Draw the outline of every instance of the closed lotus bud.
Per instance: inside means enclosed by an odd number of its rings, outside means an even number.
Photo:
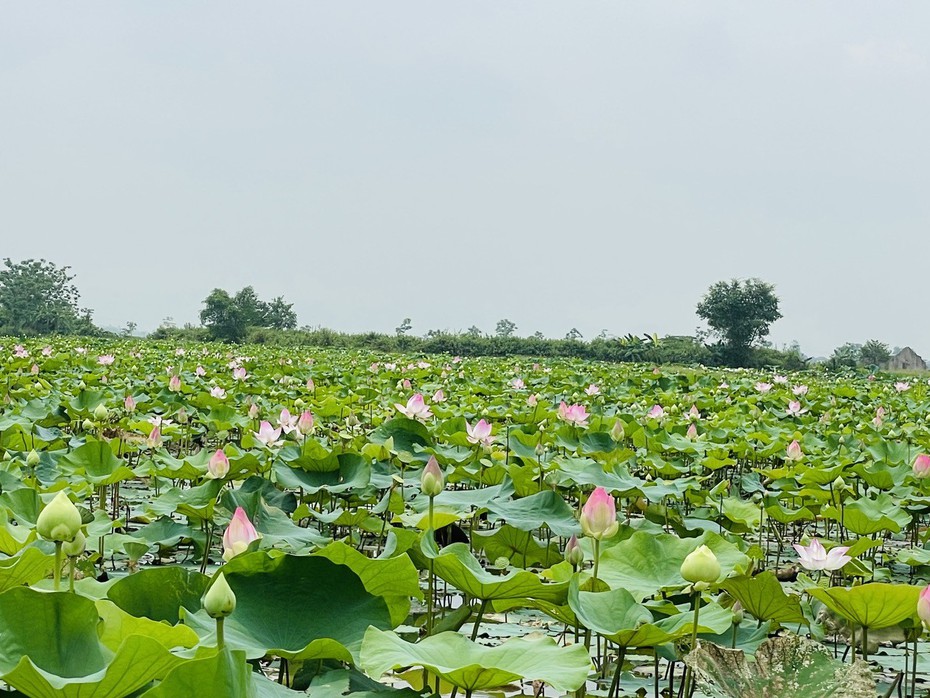
[[[718,559],[711,549],[705,545],[701,545],[686,557],[681,566],[680,571],[682,577],[687,581],[693,583],[703,583],[710,584],[717,581],[721,572],[721,568]]]
[[[611,437],[613,440],[618,442],[624,440],[625,432],[623,423],[620,419],[616,419],[614,423],[611,430]]]
[[[925,478],[930,476],[930,455],[924,454],[919,454],[915,459],[913,463],[913,472],[916,478]]]
[[[215,618],[224,618],[228,616],[235,610],[236,604],[236,596],[228,584],[223,573],[219,572],[214,582],[204,595],[202,603],[204,608],[210,617]]]
[[[431,456],[427,464],[424,468],[421,474],[421,491],[429,497],[435,497],[443,491],[444,487],[444,479],[443,474],[435,457]]]
[[[689,440],[694,440],[698,437],[698,433],[695,424],[691,423],[688,428],[686,435]]]
[[[731,610],[733,614],[733,624],[737,625],[741,624],[744,618],[744,611],[742,605],[739,601],[736,601],[732,607]]]
[[[127,412],[133,412],[136,407],[136,403],[132,395],[127,395],[124,400],[124,407]]]
[[[578,568],[584,563],[584,553],[575,535],[573,534],[566,545],[564,557],[573,567]]]
[[[248,414],[251,419],[256,419],[259,413],[259,409],[257,405],[253,403],[249,406]]]
[[[786,459],[792,461],[799,461],[803,459],[803,453],[800,445],[797,440],[793,440],[786,449]]]
[[[36,530],[41,537],[47,540],[57,542],[71,542],[80,530],[82,524],[81,513],[64,492],[59,492],[52,501],[42,511],[39,515],[36,522]]]
[[[26,458],[26,464],[31,467],[34,467],[39,464],[40,460],[40,456],[34,448],[29,453]]]
[[[297,421],[297,428],[300,433],[304,435],[307,435],[312,432],[314,425],[314,417],[311,411],[305,409],[301,414]]]
[[[208,472],[207,477],[215,479],[222,479],[228,474],[230,466],[228,458],[222,449],[218,449],[211,457],[207,466]]]
[[[188,415],[186,409],[182,407],[178,410],[177,415],[177,419],[180,424],[186,424],[188,421]]]
[[[83,532],[79,530],[72,541],[64,543],[62,547],[62,550],[67,557],[78,557],[84,553],[86,546],[86,537]]]
[[[580,519],[582,530],[585,535],[598,540],[611,537],[616,534],[619,529],[619,523],[616,518],[616,506],[614,498],[602,487],[597,486],[583,507]]]
[[[89,419],[85,419],[82,423],[82,429],[85,431],[89,431],[93,430],[95,426],[94,422]]]
[[[109,412],[105,405],[101,404],[94,409],[93,413],[94,419],[100,422],[107,420],[109,416]]]
[[[237,507],[231,520],[223,536],[223,559],[228,561],[237,555],[247,551],[252,542],[261,538],[249,519],[246,513],[241,507]]]
[[[924,626],[930,628],[930,584],[920,592],[917,604],[917,613]]]

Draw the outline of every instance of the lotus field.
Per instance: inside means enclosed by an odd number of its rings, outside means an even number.
[[[292,696],[534,695],[787,697],[925,695],[930,660],[922,623],[930,620],[928,513],[930,509],[930,397],[924,380],[673,368],[551,360],[392,356],[317,350],[57,339],[0,345],[4,385],[0,435],[0,678],[10,695],[118,698]]]

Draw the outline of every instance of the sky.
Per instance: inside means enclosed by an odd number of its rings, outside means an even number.
[[[213,289],[252,285],[263,298],[285,295],[303,325],[389,332],[409,316],[415,333],[479,327],[491,333],[500,317],[515,321],[518,334],[625,333],[693,334],[699,324],[694,307],[709,285],[721,279],[758,277],[775,285],[784,317],[771,327],[776,345],[798,341],[806,354],[826,355],[843,342],[879,339],[930,356],[926,262],[930,249],[930,4],[923,2],[649,2],[537,0],[257,2],[30,2],[0,5],[0,256],[68,264],[97,324],[154,329],[165,318],[196,323],[202,300]]]

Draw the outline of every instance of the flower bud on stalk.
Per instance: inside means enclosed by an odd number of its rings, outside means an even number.
[[[444,479],[443,474],[435,457],[431,456],[427,464],[424,468],[421,474],[421,491],[429,497],[434,497],[440,494],[444,489]]]
[[[696,584],[711,584],[717,581],[721,573],[721,569],[718,559],[711,549],[705,545],[701,545],[686,557],[681,566],[680,571],[681,575],[686,581]]]

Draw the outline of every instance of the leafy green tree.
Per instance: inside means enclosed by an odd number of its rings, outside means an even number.
[[[846,343],[835,349],[829,360],[829,364],[831,368],[836,369],[847,367],[848,368],[853,368],[859,365],[861,358],[862,345],[851,343]]]
[[[297,317],[296,313],[293,309],[293,304],[286,303],[282,296],[278,296],[266,305],[266,311],[264,317],[264,326],[280,330],[292,330],[296,328],[297,324]]]
[[[231,299],[240,312],[247,327],[264,327],[268,326],[265,321],[268,310],[268,305],[260,299],[252,286],[245,286]]]
[[[94,333],[90,310],[79,308],[80,293],[72,282],[74,277],[68,273],[70,266],[60,267],[49,261],[29,259],[15,263],[7,257],[0,273],[0,325],[13,334],[83,333]]]
[[[877,340],[872,339],[862,345],[859,354],[859,364],[865,366],[882,366],[891,360],[892,356],[890,349],[888,345]]]
[[[768,335],[771,324],[782,317],[779,311],[779,302],[772,285],[757,279],[721,281],[712,285],[697,306],[697,315],[706,322],[714,334],[719,338],[725,361],[732,366],[747,366],[750,361],[753,344],[762,340]]]
[[[402,336],[409,332],[412,328],[411,318],[407,317],[409,318],[404,318],[402,322],[399,326],[395,328],[395,332],[398,336]]]
[[[474,325],[469,327],[465,334],[466,336],[474,338],[479,338],[482,336],[482,332],[480,328]]]
[[[200,313],[201,323],[209,330],[212,339],[229,342],[241,342],[245,337],[249,326],[246,320],[246,315],[239,306],[235,298],[231,297],[227,291],[218,288],[213,290],[203,302],[204,307]]]
[[[582,339],[583,338],[582,334],[577,328],[573,327],[565,334],[565,339],[575,341]]]
[[[497,322],[495,333],[497,337],[509,337],[513,336],[517,328],[517,325],[509,319],[502,319]]]

